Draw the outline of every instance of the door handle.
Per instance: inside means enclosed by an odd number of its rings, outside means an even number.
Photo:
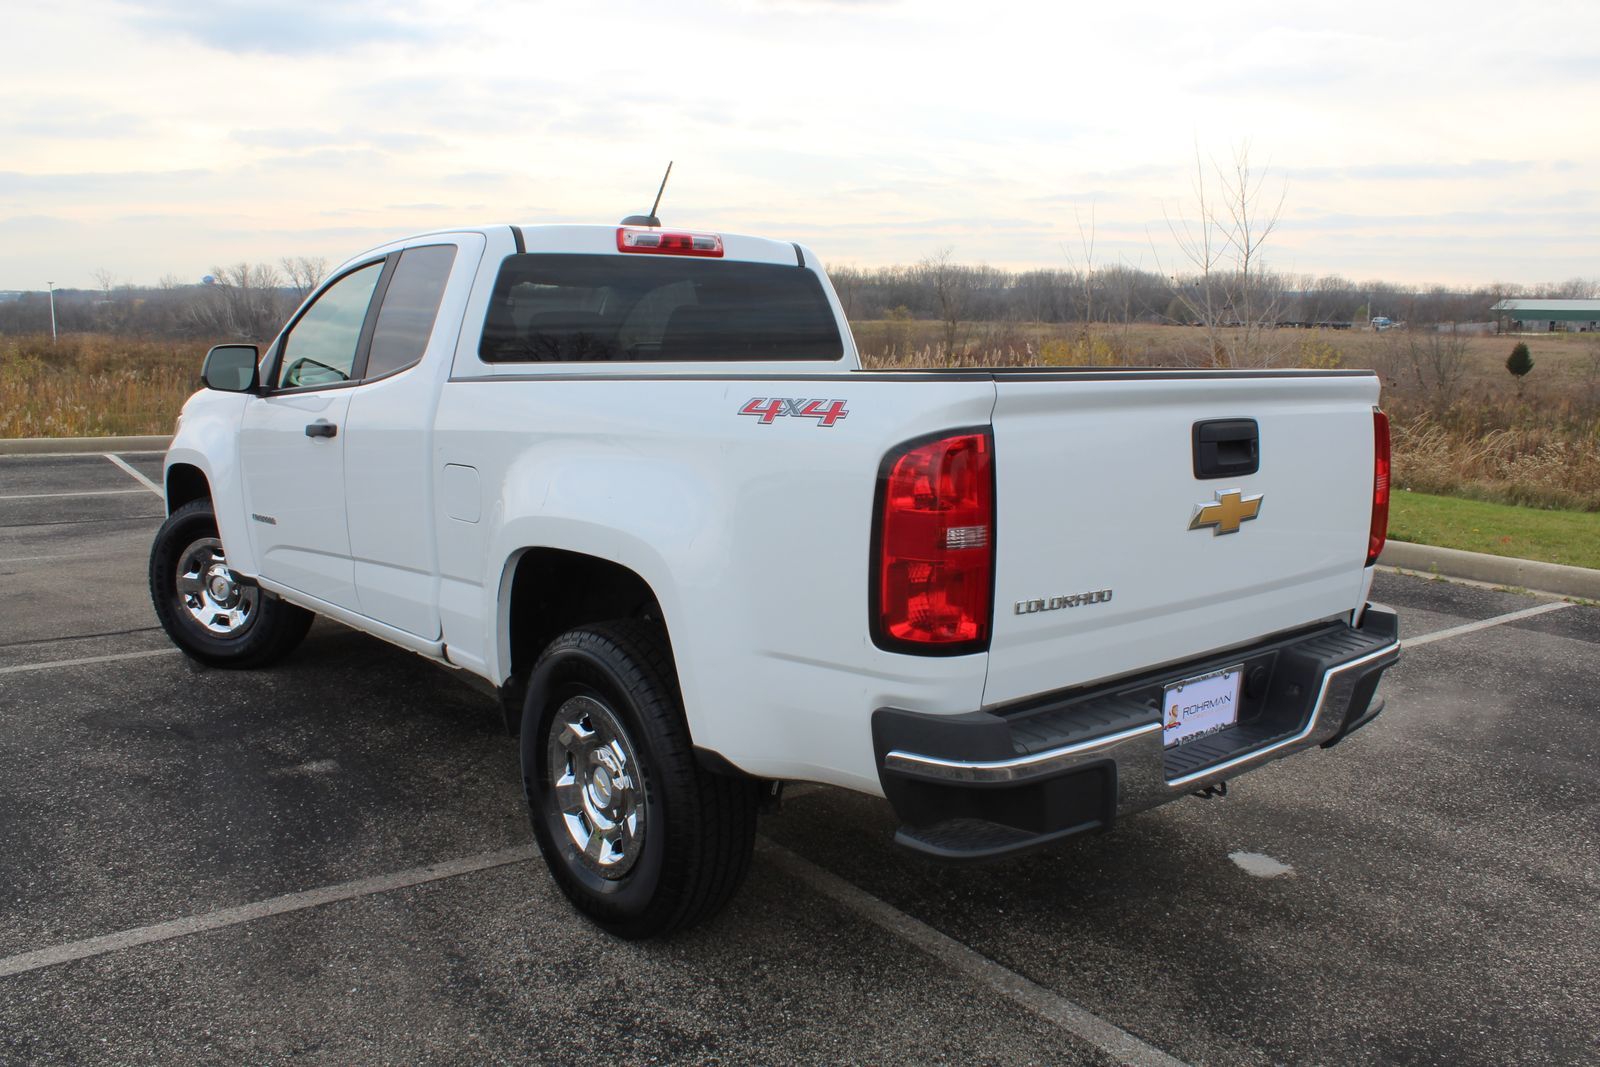
[[[1258,473],[1260,457],[1259,427],[1253,418],[1207,420],[1194,423],[1192,433],[1194,475],[1196,479],[1233,478]]]
[[[332,438],[337,435],[337,425],[323,420],[305,425],[305,436],[313,438],[317,437]]]

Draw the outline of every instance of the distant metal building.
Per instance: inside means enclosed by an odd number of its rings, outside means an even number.
[[[1600,331],[1600,299],[1527,299],[1517,298],[1498,301],[1490,310],[1496,315],[1496,332],[1589,332]]]

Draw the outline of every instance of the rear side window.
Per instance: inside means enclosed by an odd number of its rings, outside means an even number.
[[[435,321],[456,252],[454,245],[413,247],[402,254],[387,287],[374,329],[365,375],[368,379],[384,376],[415,364],[422,358]]]
[[[696,361],[839,360],[844,349],[837,324],[818,277],[809,270],[796,266],[644,256],[558,254],[521,254],[505,258],[495,286],[480,345],[480,358],[486,362]]]

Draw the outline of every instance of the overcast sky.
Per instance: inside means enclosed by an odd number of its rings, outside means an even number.
[[[0,290],[89,285],[97,268],[131,283],[197,279],[216,265],[310,254],[337,262],[389,238],[446,226],[496,222],[611,221],[647,209],[667,159],[677,161],[660,214],[668,224],[805,241],[831,265],[909,263],[948,247],[956,260],[1014,268],[1082,264],[1081,231],[1093,224],[1096,263],[1181,272],[1167,220],[1192,216],[1196,154],[1226,164],[1243,142],[1283,217],[1266,250],[1275,269],[1451,285],[1600,276],[1600,5],[1591,1],[1515,6],[1501,2],[1292,4],[1204,0],[1179,4],[748,0],[654,3],[423,2],[68,1],[13,9],[0,36]]]

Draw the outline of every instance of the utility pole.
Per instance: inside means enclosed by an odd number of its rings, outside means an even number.
[[[49,297],[51,321],[52,343],[55,344],[57,340],[57,326],[53,295],[54,291],[53,286],[53,282],[47,282],[47,287],[49,290]]]

